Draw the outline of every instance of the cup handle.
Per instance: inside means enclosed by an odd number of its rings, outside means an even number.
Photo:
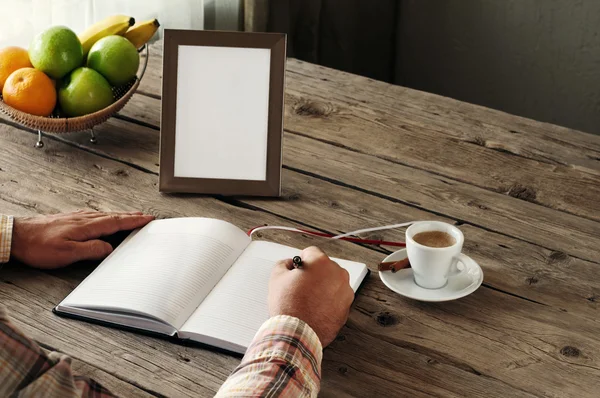
[[[447,275],[449,277],[457,276],[465,272],[469,266],[473,267],[475,264],[474,260],[462,253],[460,253],[454,257],[454,260]],[[457,266],[458,262],[462,262],[464,266],[461,271]]]

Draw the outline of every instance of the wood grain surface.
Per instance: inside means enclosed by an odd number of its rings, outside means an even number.
[[[141,210],[160,217],[207,216],[224,219],[246,229],[263,224],[307,227],[330,232],[343,232],[367,226],[421,219],[437,219],[459,225],[465,235],[465,252],[481,264],[485,277],[483,286],[471,296],[449,303],[422,303],[402,298],[386,289],[374,271],[357,297],[346,326],[324,355],[321,397],[434,396],[595,397],[600,380],[600,322],[599,318],[600,280],[596,277],[600,266],[600,138],[457,101],[375,81],[294,60],[288,61],[284,145],[283,197],[279,199],[232,198],[157,193],[161,61],[159,46],[151,50],[150,66],[138,92],[118,116],[97,128],[98,144],[91,145],[85,132],[47,137],[44,150],[34,149],[35,133],[0,119],[0,212],[18,215],[48,214],[82,208],[108,211]],[[122,396],[212,396],[240,359],[206,349],[57,317],[50,312],[97,264],[87,263],[48,273],[9,263],[0,274],[0,301],[9,308],[16,324],[45,348],[74,356],[77,370],[92,376]],[[309,236],[265,232],[259,237],[298,247],[320,244],[330,255],[364,261],[372,271],[391,249],[320,240]],[[387,231],[369,235],[402,240],[402,231]]]

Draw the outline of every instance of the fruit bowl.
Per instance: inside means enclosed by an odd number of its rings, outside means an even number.
[[[5,114],[16,123],[31,129],[37,130],[38,134],[38,140],[35,146],[40,149],[44,146],[42,138],[44,133],[65,133],[89,130],[91,135],[90,142],[94,143],[98,142],[92,128],[104,122],[121,110],[130,99],[137,89],[145,73],[147,67],[149,56],[149,50],[147,44],[139,51],[145,54],[144,61],[136,77],[124,85],[112,88],[115,101],[107,107],[94,113],[78,117],[65,117],[59,113],[55,113],[48,117],[35,116],[18,110],[8,105],[3,100],[0,92],[0,111]]]

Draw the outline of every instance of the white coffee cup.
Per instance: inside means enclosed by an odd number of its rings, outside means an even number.
[[[458,275],[466,270],[466,264],[474,261],[468,257],[461,253],[464,240],[464,235],[458,228],[448,223],[437,221],[421,221],[412,224],[406,231],[406,243],[407,253],[413,272],[415,283],[423,288],[432,289],[436,289],[444,287],[448,281],[448,278]],[[455,241],[453,245],[445,247],[431,247],[423,245],[414,241],[413,238],[416,234],[429,231],[441,231],[446,233],[453,237]],[[463,268],[459,269],[457,265],[459,262],[463,263]]]

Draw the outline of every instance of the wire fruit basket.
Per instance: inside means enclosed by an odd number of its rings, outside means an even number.
[[[94,131],[94,127],[104,122],[121,110],[131,98],[137,89],[145,73],[147,67],[149,56],[148,44],[138,51],[145,55],[142,66],[135,78],[128,83],[121,86],[112,88],[114,99],[115,101],[107,107],[94,113],[78,117],[65,117],[56,111],[50,117],[44,117],[32,115],[18,110],[8,105],[3,100],[0,92],[0,111],[5,114],[12,120],[18,124],[38,131],[38,139],[35,145],[36,148],[43,148],[43,133],[65,133],[83,131],[88,130],[91,136],[90,142],[94,144],[98,142]]]

